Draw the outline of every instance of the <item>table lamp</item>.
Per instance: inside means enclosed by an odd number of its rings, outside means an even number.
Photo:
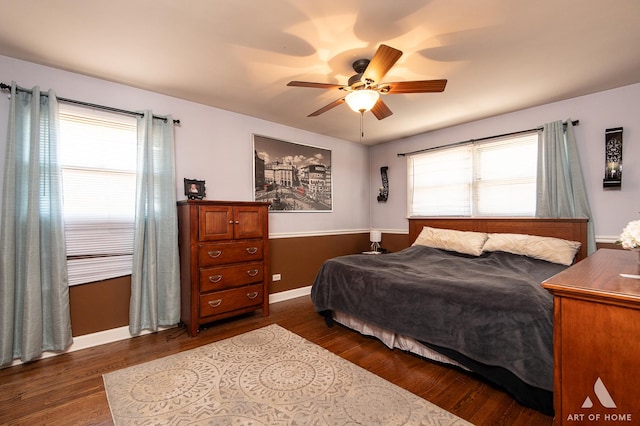
[[[372,230],[370,231],[371,251],[379,252],[380,248],[381,236],[381,231],[377,230]]]

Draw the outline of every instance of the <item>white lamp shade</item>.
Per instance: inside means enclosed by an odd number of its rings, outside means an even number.
[[[356,112],[365,112],[370,110],[375,105],[378,100],[379,96],[379,92],[372,90],[367,89],[363,90],[356,90],[350,93],[345,97],[345,101],[352,110]]]
[[[370,241],[373,242],[377,242],[377,243],[381,242],[381,231],[377,230],[371,230],[370,233]]]

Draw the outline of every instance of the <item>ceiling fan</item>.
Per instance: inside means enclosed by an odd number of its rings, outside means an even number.
[[[308,117],[317,116],[345,102],[355,111],[363,113],[370,110],[379,121],[393,114],[393,113],[380,97],[380,94],[431,93],[444,91],[447,81],[446,79],[382,83],[382,79],[402,55],[402,51],[383,44],[378,49],[371,60],[365,59],[358,59],[352,65],[357,74],[349,78],[347,85],[298,81],[291,81],[286,86],[290,86],[329,89],[336,89],[348,92],[345,96],[336,100],[308,115]]]

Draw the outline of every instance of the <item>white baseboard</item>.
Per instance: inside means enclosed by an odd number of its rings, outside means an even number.
[[[596,243],[607,243],[614,244],[621,238],[618,236],[596,236],[595,239],[596,239]]]
[[[59,352],[43,352],[41,356],[35,359],[43,359],[72,352],[118,341],[136,337],[130,335],[128,326],[124,326],[118,328],[106,330],[94,333],[74,337],[73,342],[65,351]],[[6,367],[18,365],[23,363],[21,360],[14,360],[14,362]],[[139,336],[153,333],[152,331],[142,330]],[[175,328],[175,326],[170,327],[159,327],[159,331]]]
[[[128,326],[124,326],[118,328],[106,330],[81,336],[74,337],[72,345],[62,352],[44,352],[38,359],[43,359],[88,348],[127,339],[134,337],[130,335]],[[308,286],[277,293],[269,294],[269,304],[280,302],[310,294],[311,286]],[[16,360],[11,364],[5,367],[9,367],[22,364],[22,360]],[[140,333],[140,335],[146,335],[154,332],[145,330]],[[160,327],[158,331],[170,329],[174,327]]]
[[[284,301],[303,296],[310,295],[311,286],[303,287],[285,291],[271,294],[269,296],[269,303],[275,303]]]

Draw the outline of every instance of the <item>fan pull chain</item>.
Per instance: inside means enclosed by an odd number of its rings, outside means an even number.
[[[362,139],[364,138],[363,124],[364,110],[361,110],[360,113],[361,113],[360,122],[360,143],[362,143]]]

